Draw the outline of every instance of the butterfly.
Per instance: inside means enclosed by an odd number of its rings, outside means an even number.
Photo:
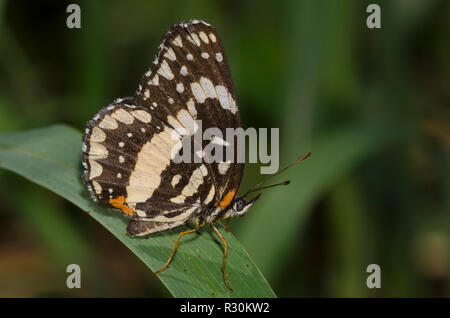
[[[119,210],[129,221],[126,232],[130,237],[143,236],[177,227],[186,224],[194,224],[194,228],[180,233],[167,262],[157,273],[161,272],[168,267],[174,256],[182,236],[196,232],[208,223],[224,244],[224,253],[222,267],[224,283],[230,289],[225,271],[228,244],[215,225],[219,220],[226,219],[226,231],[230,217],[244,215],[260,196],[247,199],[248,192],[242,196],[237,196],[245,165],[236,161],[206,162],[174,162],[183,137],[179,131],[182,127],[186,134],[194,139],[194,133],[199,129],[197,122],[202,121],[202,130],[215,127],[224,132],[228,128],[242,127],[233,83],[226,55],[218,34],[210,24],[199,20],[190,20],[172,26],[163,38],[155,60],[149,71],[144,74],[134,96],[118,99],[99,111],[87,125],[83,139],[82,163],[84,167],[83,179],[94,201],[104,207]],[[201,146],[203,150],[210,142],[221,141],[224,147],[232,147],[216,137],[211,140],[202,140]],[[202,157],[202,149],[189,155]]]

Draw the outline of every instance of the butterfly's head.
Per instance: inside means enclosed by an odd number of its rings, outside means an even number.
[[[243,216],[248,210],[255,202],[260,196],[260,194],[257,195],[257,196],[251,199],[249,199],[245,196],[240,196],[235,198],[232,203],[231,207],[232,213],[231,211],[231,216]]]
[[[242,216],[247,213],[248,210],[260,196],[260,193],[255,197],[251,199],[247,198],[248,194],[257,191],[282,185],[286,185],[291,184],[289,180],[279,183],[267,186],[259,187],[269,179],[275,176],[293,166],[299,163],[311,155],[310,151],[298,159],[292,163],[275,174],[270,176],[249,190],[242,196],[235,197],[232,202],[231,207],[228,211],[227,216]]]

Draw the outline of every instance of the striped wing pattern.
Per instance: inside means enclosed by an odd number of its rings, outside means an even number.
[[[118,209],[131,219],[127,231],[130,235],[143,235],[175,227],[193,220],[197,216],[221,207],[225,209],[236,193],[243,173],[243,164],[222,162],[207,163],[203,159],[204,149],[212,140],[200,140],[200,149],[192,149],[191,160],[196,156],[201,159],[198,163],[177,163],[173,160],[177,155],[184,134],[193,142],[196,133],[203,132],[206,128],[217,127],[225,137],[226,128],[240,128],[240,118],[233,84],[225,52],[216,31],[204,21],[192,20],[173,26],[164,36],[155,60],[150,69],[143,77],[134,97],[118,99],[98,112],[88,124],[83,140],[83,153],[84,179],[94,200],[105,207]]]

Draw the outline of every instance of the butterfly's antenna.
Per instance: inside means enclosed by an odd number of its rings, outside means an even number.
[[[254,189],[251,190],[246,193],[246,195],[252,192],[258,191],[260,190],[269,188],[278,186],[283,185],[288,185],[290,182],[290,180],[286,180],[286,181],[276,184],[271,185],[258,188]]]
[[[278,175],[288,169],[304,160],[311,155],[311,152],[308,152],[284,168],[280,170],[276,173],[272,175],[271,175],[264,180],[257,184],[249,190],[244,194],[244,197],[248,195],[249,193],[260,190],[264,189],[281,185],[287,185],[291,182],[288,180],[277,184],[261,187],[260,186],[262,185],[272,178]]]

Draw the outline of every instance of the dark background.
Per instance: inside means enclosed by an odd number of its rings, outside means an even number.
[[[336,297],[417,297],[449,296],[450,152],[450,2],[425,0],[363,1],[352,0],[306,1],[80,1],[82,29],[66,28],[66,8],[70,1],[0,1],[0,132],[23,130],[64,122],[81,131],[88,120],[101,108],[116,98],[133,95],[141,77],[151,65],[161,38],[171,25],[192,18],[202,19],[214,25],[221,36],[229,59],[244,127],[280,127],[280,161],[282,167],[306,151],[314,151],[309,159],[276,179],[291,178],[289,192],[281,188],[266,192],[245,218],[231,221],[231,227],[265,275],[278,296],[293,297],[331,296]],[[24,297],[43,296],[109,296],[138,297],[169,296],[163,285],[139,260],[106,230],[86,214],[56,195],[9,172],[0,169],[0,296]],[[82,269],[82,289],[70,291],[65,285],[67,264],[87,261],[93,265]],[[382,289],[371,290],[366,287],[366,267],[373,263],[381,266]],[[366,8],[371,2],[381,5],[381,29],[368,29]],[[242,190],[261,180],[258,164],[248,164]]]

